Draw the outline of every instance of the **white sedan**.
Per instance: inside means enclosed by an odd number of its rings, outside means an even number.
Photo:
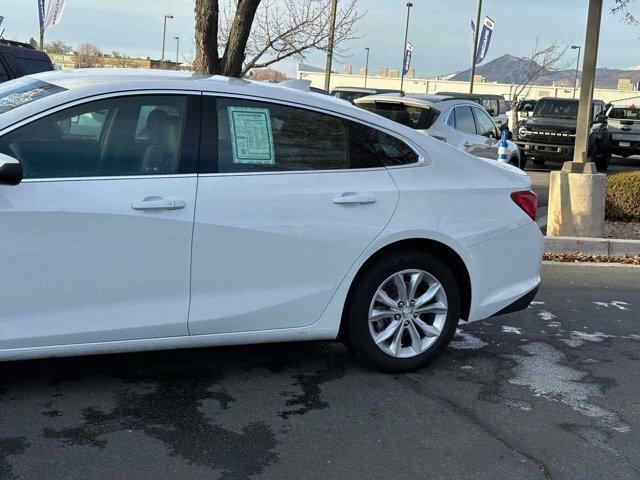
[[[98,70],[44,73],[0,85],[0,236],[2,240],[0,288],[0,360],[6,360],[174,348],[341,338],[366,362],[387,372],[419,368],[445,348],[459,324],[525,308],[534,296],[540,280],[542,237],[535,222],[536,202],[528,177],[505,166],[471,157],[425,135],[337,99],[284,86],[183,73]]]

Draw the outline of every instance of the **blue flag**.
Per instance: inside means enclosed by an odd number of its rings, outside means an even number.
[[[44,31],[45,8],[45,0],[38,0],[39,21],[40,27],[40,31]]]
[[[409,72],[410,68],[412,54],[413,48],[411,44],[412,43],[407,42],[406,46],[404,59],[403,66],[403,75],[405,75]]]
[[[488,17],[485,17],[484,24],[479,38],[478,45],[478,50],[477,48],[475,63],[480,64],[484,60],[486,55],[489,48],[490,42],[492,36],[492,32],[494,27],[494,21]]]

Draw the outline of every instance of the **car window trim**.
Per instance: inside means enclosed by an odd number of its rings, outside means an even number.
[[[362,119],[316,106],[257,96],[229,93],[202,91],[202,112],[200,146],[201,144],[200,161],[198,167],[198,174],[204,176],[272,175],[294,174],[334,173],[343,172],[361,172],[403,168],[413,168],[432,164],[429,155],[407,138],[376,124],[365,123]],[[203,152],[215,152],[217,157],[217,107],[215,108],[216,114],[213,119],[215,133],[215,140],[207,144],[202,133],[207,124],[204,114],[210,110],[204,106],[209,98],[213,98],[215,104],[218,98],[223,98],[270,103],[307,110],[358,123],[366,127],[378,130],[404,143],[418,155],[418,161],[411,164],[386,166],[382,165],[378,167],[314,170],[291,170],[260,172],[218,172],[217,158],[211,160],[203,159]]]
[[[186,96],[186,111],[187,117],[183,134],[184,136],[180,153],[181,158],[179,168],[182,168],[182,156],[185,150],[184,141],[187,137],[187,132],[190,126],[197,134],[196,140],[192,146],[191,171],[167,174],[108,176],[98,176],[58,177],[23,179],[21,183],[32,183],[58,181],[77,181],[100,180],[165,178],[178,178],[189,177],[197,175],[199,156],[200,123],[202,104],[202,94],[201,90],[157,89],[148,89],[146,90],[132,90],[112,92],[95,95],[91,95],[61,104],[19,121],[9,126],[0,131],[0,138],[20,128],[50,115],[87,103],[115,98],[148,95],[179,95]],[[191,106],[195,106],[197,111],[191,112]]]
[[[474,123],[474,127],[475,133],[466,132],[462,130],[460,130],[456,127],[451,127],[455,130],[461,133],[469,135],[478,135],[477,130],[477,123],[475,117],[473,113],[473,108],[477,108],[479,107],[469,104],[464,104],[460,105],[455,105],[452,110],[454,109],[461,108],[469,108],[471,111],[471,117]],[[456,123],[457,121],[457,113],[456,115]]]

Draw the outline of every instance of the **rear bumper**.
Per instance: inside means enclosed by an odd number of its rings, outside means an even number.
[[[492,316],[494,317],[506,314],[517,312],[526,309],[531,303],[537,294],[539,289],[539,285],[535,287],[535,288]]]
[[[517,308],[523,303],[532,300],[527,295],[533,295],[540,283],[540,275],[543,247],[543,238],[537,223],[533,222],[503,235],[466,249],[461,252],[470,274],[472,295],[469,322],[481,320],[500,313],[506,313],[511,308]]]

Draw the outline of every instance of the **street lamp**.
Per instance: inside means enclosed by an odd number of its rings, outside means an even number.
[[[165,14],[164,17],[163,37],[162,42],[162,49],[161,66],[164,70],[165,62],[165,51],[166,33],[167,19],[174,19],[173,15],[169,15]]]
[[[369,60],[370,48],[368,47],[365,48],[366,52],[366,58],[365,71],[364,86],[366,89],[367,82],[368,70]]]
[[[176,40],[176,68],[178,68],[179,62],[179,47],[180,37],[177,36],[173,38]]]
[[[578,83],[578,79],[579,67],[581,52],[581,46],[577,45],[572,45],[571,48],[573,50],[577,49],[578,51],[575,73],[575,75],[573,93],[573,97],[574,99],[576,95],[576,91]]]
[[[413,5],[410,1],[406,4],[407,8],[407,16],[406,23],[405,36],[403,48],[403,59],[401,67],[401,78],[400,91],[403,92],[404,70],[407,52],[408,32],[409,26],[410,10]]]

